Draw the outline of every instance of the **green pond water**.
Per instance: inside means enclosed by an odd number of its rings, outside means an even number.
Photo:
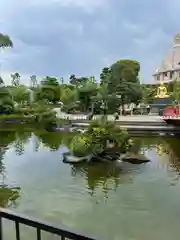
[[[173,138],[167,138],[163,137],[157,138],[135,138],[136,146],[134,151],[141,151],[152,161],[147,164],[138,165],[126,164],[122,167],[119,165],[99,165],[75,167],[62,163],[62,152],[66,149],[64,144],[68,145],[71,136],[59,133],[50,133],[5,131],[0,133],[1,182],[5,183],[11,186],[20,187],[20,198],[9,208],[16,212],[20,212],[71,228],[76,231],[95,236],[101,239],[116,240],[179,240],[180,232],[180,180],[179,176],[180,166],[180,140]],[[5,229],[5,239],[15,240],[13,225],[5,219],[4,223]],[[30,240],[35,239],[35,231],[30,228],[22,226],[22,239]],[[59,237],[48,234],[43,234],[45,240],[59,239]]]

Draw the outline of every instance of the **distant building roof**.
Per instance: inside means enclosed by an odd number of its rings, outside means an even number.
[[[164,58],[164,60],[161,65],[161,67],[156,69],[153,75],[156,75],[161,72],[164,72],[172,70],[180,70],[180,33],[177,33],[174,38],[174,42],[171,50],[168,55]]]

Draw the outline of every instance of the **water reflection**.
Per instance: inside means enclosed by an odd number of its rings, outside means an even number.
[[[29,215],[34,215],[47,220],[65,225],[87,233],[100,236],[104,239],[123,239],[127,240],[134,239],[162,239],[166,240],[173,239],[178,239],[180,231],[178,223],[179,215],[180,181],[176,177],[176,185],[171,184],[173,179],[180,173],[180,163],[179,159],[180,155],[179,140],[171,138],[134,138],[135,144],[132,151],[136,153],[141,152],[151,159],[151,163],[140,165],[123,164],[119,163],[113,164],[79,165],[73,166],[62,163],[61,153],[66,151],[73,134],[38,132],[39,131],[29,132],[11,131],[13,132],[0,132],[0,175],[4,174],[6,178],[1,181],[4,183],[16,183],[16,185],[21,187],[21,198],[17,201],[20,205],[15,205],[15,211],[22,211]]]
[[[179,176],[180,174],[180,150],[179,139],[167,139],[169,138],[165,139],[163,146],[161,146],[161,151],[162,153],[166,153],[168,155],[169,161],[169,162],[171,166],[176,172]]]
[[[133,165],[135,164],[116,162],[118,163],[100,164],[102,163],[96,164],[92,164],[76,165],[71,167],[71,172],[72,176],[76,177],[80,176],[84,179],[86,180],[86,184],[90,194],[93,195],[91,196],[96,195],[97,191],[101,189],[101,190],[104,194],[104,197],[108,198],[108,192],[111,191],[116,191],[116,190],[120,185],[125,184],[132,183],[133,181],[134,175],[139,174],[144,169],[145,165]]]
[[[42,143],[45,147],[48,147],[51,151],[55,151],[59,149],[60,146],[64,144],[65,145],[69,146],[69,144],[71,140],[74,135],[74,133],[70,133],[56,132],[50,133],[45,131],[43,132],[39,132],[35,131],[34,134],[37,138],[38,141]]]
[[[72,175],[75,176],[80,175],[84,178],[85,178],[87,182],[87,186],[91,195],[94,195],[96,191],[97,188],[101,188],[104,193],[104,196],[107,197],[108,195],[108,190],[113,189],[115,190],[120,183],[120,175],[122,172],[122,168],[120,167],[115,166],[115,164],[95,164],[97,165],[93,165],[85,166],[87,165],[81,166],[73,166],[72,169]]]
[[[0,184],[2,185],[4,182],[6,176],[5,169],[5,165],[3,161],[3,158],[5,153],[7,149],[6,147],[1,146],[0,149]]]
[[[20,156],[24,154],[26,144],[27,146],[30,140],[34,135],[33,142],[33,146],[34,152],[37,152],[43,150],[39,147],[42,145],[47,148],[51,151],[58,151],[60,148],[62,153],[64,150],[63,145],[68,146],[74,134],[72,133],[67,134],[63,133],[51,133],[44,131],[39,132],[37,131],[33,132],[11,131],[0,131],[0,175],[3,181],[5,177],[5,166],[2,160],[5,153],[12,146],[15,150],[16,155]],[[108,188],[108,184],[113,185],[113,189],[116,189],[118,185],[124,182],[132,182],[132,178],[127,174],[130,173],[143,171],[144,166],[132,166],[127,164],[122,166],[121,164],[97,164],[95,165],[80,165],[72,167],[72,176],[76,177],[78,175],[82,177],[87,180],[87,184],[92,196],[95,192],[96,188],[100,188],[106,193]],[[140,152],[145,154],[153,148],[154,148],[159,159],[156,163],[156,166],[169,168],[171,166],[180,175],[180,157],[179,140],[171,138],[155,138],[134,138],[135,143],[132,149],[133,152],[136,153]]]

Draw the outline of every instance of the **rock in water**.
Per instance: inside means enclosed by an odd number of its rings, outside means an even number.
[[[89,157],[88,156],[82,157],[77,157],[70,154],[63,154],[63,162],[65,163],[76,164],[80,163],[87,162],[89,161]]]
[[[120,159],[124,162],[128,162],[132,164],[138,164],[147,163],[151,161],[147,158],[147,157],[142,154],[136,154],[132,152],[128,152],[130,153],[127,153],[121,156]]]
[[[119,159],[120,155],[120,154],[117,150],[117,148],[111,147],[107,148],[102,152],[103,153],[97,154],[97,158],[104,158],[106,160],[110,161],[114,161],[118,159]]]

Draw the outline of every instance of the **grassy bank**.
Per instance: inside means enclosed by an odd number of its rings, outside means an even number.
[[[50,123],[54,121],[56,121],[56,116],[54,112],[49,108],[39,107],[34,108],[30,107],[26,108],[23,108],[15,109],[14,113],[10,114],[0,114],[0,125],[19,124],[42,124]]]

